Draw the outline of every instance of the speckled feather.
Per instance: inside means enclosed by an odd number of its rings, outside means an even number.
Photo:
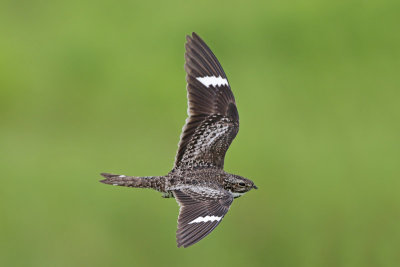
[[[163,193],[163,197],[175,197],[180,207],[178,222],[178,229],[176,234],[178,247],[187,247],[196,243],[205,237],[217,226],[228,211],[234,199],[256,187],[252,181],[243,177],[228,173],[223,170],[225,154],[239,130],[239,117],[234,97],[225,73],[216,57],[204,42],[197,34],[193,33],[192,36],[187,36],[185,59],[185,68],[187,76],[188,117],[183,128],[173,170],[164,176],[140,177],[102,173],[106,179],[100,181],[106,184],[140,188],[151,188]]]
[[[200,136],[204,134],[199,128],[207,126],[211,130],[213,126],[209,124],[212,122],[219,123],[215,118],[225,119],[225,124],[235,129],[226,132],[232,137],[226,138],[228,142],[225,151],[221,151],[222,165],[211,162],[216,167],[223,168],[223,158],[227,149],[239,130],[239,118],[234,97],[229,85],[227,78],[219,62],[213,53],[197,34],[193,33],[193,37],[187,36],[185,59],[186,61],[185,66],[187,85],[188,109],[188,117],[182,131],[175,163],[175,167],[180,167],[189,163],[184,168],[196,163],[192,161],[182,160],[185,156],[192,159],[193,148],[194,142],[199,143],[194,139],[200,139],[207,144],[208,135]],[[227,85],[214,85],[205,86],[198,78],[200,77],[220,77],[226,79]],[[209,158],[216,158],[216,156],[202,153],[203,156]],[[207,135],[212,132],[206,132]],[[201,157],[197,158],[201,161]],[[190,144],[193,147],[189,148]]]

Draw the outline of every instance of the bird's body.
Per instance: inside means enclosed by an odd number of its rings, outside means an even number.
[[[220,169],[215,169],[205,168],[207,169],[189,170],[181,170],[175,169],[166,175],[164,176],[154,176],[140,177],[102,173],[103,176],[108,179],[104,183],[121,186],[140,188],[150,188],[161,192],[165,198],[173,197],[173,191],[182,187],[186,187],[195,189],[195,188],[200,186],[205,187],[218,187],[226,190],[233,194],[234,198],[238,197],[249,190],[244,191],[240,188],[238,190],[235,186],[238,181],[243,181],[250,189],[254,187],[253,183],[247,179],[234,174],[230,174]]]
[[[257,188],[252,181],[243,177],[225,172],[223,169],[225,153],[238,132],[239,126],[239,117],[234,97],[223,69],[214,55],[205,43],[194,32],[192,37],[188,36],[187,39],[185,59],[186,59],[185,69],[187,73],[188,107],[188,118],[182,132],[174,168],[165,176],[138,177],[103,173],[105,179],[100,182],[114,185],[139,188],[151,188],[163,193],[163,197],[175,197],[180,207],[180,212],[178,220],[177,240],[178,246],[187,247],[199,241],[211,232],[219,223],[228,211],[233,199],[242,195],[253,188]]]

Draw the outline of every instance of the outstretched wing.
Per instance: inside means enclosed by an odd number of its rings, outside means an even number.
[[[183,128],[175,163],[176,168],[182,166],[191,167],[212,167],[223,168],[224,159],[226,151],[238,132],[239,126],[239,117],[236,106],[234,97],[223,69],[215,56],[209,48],[197,34],[193,33],[192,36],[187,36],[185,59],[185,66],[187,85],[188,109],[188,117]]]
[[[228,211],[233,199],[232,194],[222,188],[200,187],[193,189],[189,187],[183,187],[177,190],[174,190],[173,193],[180,207],[180,211],[178,221],[178,229],[176,235],[178,247],[187,247],[196,243],[209,234],[217,226]]]

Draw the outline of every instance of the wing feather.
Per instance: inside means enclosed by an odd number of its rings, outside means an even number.
[[[230,144],[236,135],[239,128],[239,118],[233,94],[223,68],[211,50],[197,34],[193,32],[192,36],[187,36],[185,59],[185,67],[187,84],[188,100],[188,117],[184,126],[182,132],[175,161],[175,167],[180,167],[184,165],[187,167],[200,166],[215,167],[222,168],[225,154]],[[231,130],[226,132],[226,137],[215,141],[220,143],[205,142],[211,146],[214,146],[214,148],[206,149],[195,157],[193,157],[193,148],[196,144],[195,138],[204,140],[208,139],[211,132],[199,130],[202,126],[212,130],[209,124],[210,119],[216,121],[215,128],[221,127],[222,124],[230,124]],[[223,146],[226,151],[219,151],[217,156],[208,153],[215,153],[215,146],[220,146],[221,140],[228,141],[227,146]],[[218,118],[219,122],[214,119],[216,115]],[[201,81],[205,78],[207,82]]]
[[[178,229],[176,234],[178,247],[188,247],[198,242],[214,230],[228,211],[233,199],[232,194],[222,188],[200,187],[193,188],[186,186],[172,191],[180,207],[180,211],[178,221]]]

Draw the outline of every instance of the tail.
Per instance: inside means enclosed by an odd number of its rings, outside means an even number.
[[[120,186],[140,188],[152,188],[158,191],[164,192],[165,184],[163,177],[161,176],[136,177],[132,176],[118,175],[106,173],[101,173],[102,176],[106,178],[106,179],[99,181],[105,184],[108,184],[116,186]]]

